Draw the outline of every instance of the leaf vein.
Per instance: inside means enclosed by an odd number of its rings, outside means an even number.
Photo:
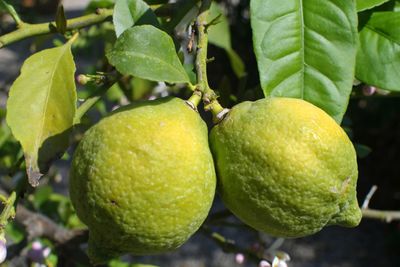
[[[180,74],[177,76],[181,76],[182,79],[182,75],[185,76],[182,72],[177,69],[176,66],[173,65],[168,62],[157,57],[153,57],[145,54],[132,51],[126,51],[123,53],[120,54],[126,54],[126,56],[131,57],[138,57],[147,59],[152,60],[158,62],[163,65],[177,74]]]
[[[46,118],[45,114],[47,113],[48,104],[51,92],[51,88],[53,84],[53,79],[59,64],[64,54],[66,48],[70,46],[64,45],[62,50],[64,50],[55,61],[55,66],[52,70],[49,83],[46,90],[46,95],[44,103],[44,108],[42,113],[43,115],[41,120],[39,129],[38,138],[36,139],[34,149],[38,151],[39,151],[39,142],[41,142],[43,138],[43,130]]]

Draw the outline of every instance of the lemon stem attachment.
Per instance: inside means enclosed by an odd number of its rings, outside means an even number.
[[[222,121],[225,116],[229,111],[229,109],[225,108],[224,108],[220,105],[218,101],[212,101],[211,103],[205,106],[205,110],[211,112],[213,116],[213,121],[216,125],[217,124],[221,121]]]
[[[202,93],[198,90],[197,89],[193,92],[192,96],[185,102],[194,110],[197,110],[197,107],[200,103],[202,99]]]
[[[224,109],[217,100],[218,96],[210,87],[208,83],[207,72],[207,65],[208,61],[207,56],[208,41],[208,37],[207,28],[212,25],[207,24],[207,20],[209,11],[211,4],[212,0],[202,0],[198,15],[196,21],[197,43],[196,61],[197,85],[198,90],[202,93],[202,98],[206,111],[211,111],[213,115],[214,121],[219,121],[217,115]]]

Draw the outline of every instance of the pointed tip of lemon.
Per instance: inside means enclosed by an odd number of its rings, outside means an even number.
[[[349,202],[346,209],[345,209],[340,213],[336,216],[330,220],[329,225],[337,225],[350,228],[358,226],[362,218],[362,213],[357,203],[356,199]]]

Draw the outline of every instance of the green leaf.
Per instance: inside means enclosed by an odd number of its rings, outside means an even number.
[[[400,12],[374,12],[371,17],[360,33],[360,43],[357,55],[356,75],[357,79],[371,85],[373,85],[383,89],[394,91],[400,91]]]
[[[66,32],[67,26],[67,22],[64,11],[63,5],[59,5],[57,9],[56,18],[56,27],[58,32],[62,34],[63,34]]]
[[[363,11],[369,9],[371,9],[384,3],[389,1],[391,0],[357,0],[356,3],[358,12]]]
[[[163,81],[171,83],[184,83],[189,82],[189,78],[176,53],[173,41],[168,34],[150,25],[145,25],[141,26],[136,26],[125,31],[117,40],[113,49],[107,55],[111,64],[116,67],[119,72],[126,75],[132,75],[141,78],[156,81]]]
[[[5,231],[7,238],[11,238],[13,242],[14,243],[18,243],[22,241],[26,235],[23,228],[19,225],[13,221],[10,222],[5,225]]]
[[[338,122],[340,122],[346,110],[350,93],[352,89],[357,43],[357,15],[354,1],[330,0],[322,1],[314,0],[302,1],[292,0],[284,1],[262,0],[251,0],[251,19],[254,48],[257,60],[261,83],[265,96],[293,97],[306,100],[323,109]]]
[[[217,18],[216,24],[210,26],[208,29],[209,42],[214,45],[219,47],[225,50],[230,60],[231,65],[233,70],[237,77],[241,77],[245,75],[245,67],[243,62],[237,53],[233,49],[231,45],[231,38],[229,25],[227,17],[223,13],[218,4],[213,2],[210,9],[209,22],[212,20]]]
[[[40,178],[48,166],[49,162],[56,157],[61,155],[68,146],[69,140],[69,132],[71,129],[76,107],[77,98],[74,80],[75,67],[71,51],[71,42],[60,47],[44,50],[33,55],[26,60],[22,67],[20,75],[11,87],[7,104],[7,122],[14,136],[22,145],[24,152],[28,177],[30,182],[33,186],[37,186]]]
[[[373,150],[369,147],[368,146],[356,143],[355,142],[354,146],[358,157],[360,158],[364,158],[368,156],[372,151]]]
[[[146,3],[142,0],[120,0],[115,3],[113,17],[113,21],[115,28],[116,34],[118,38],[126,29],[130,28],[135,25],[140,25],[149,24],[158,27],[159,23],[155,14]]]

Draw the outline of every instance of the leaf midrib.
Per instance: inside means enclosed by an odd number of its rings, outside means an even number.
[[[36,138],[34,149],[35,151],[39,151],[39,142],[40,144],[43,137],[43,130],[46,118],[46,116],[50,94],[51,94],[51,90],[53,83],[53,79],[59,64],[64,54],[66,49],[70,45],[64,45],[62,52],[56,61],[55,66],[52,70],[50,81],[49,85],[47,86],[45,102],[44,108],[42,114],[45,115],[40,117],[42,117],[41,124],[39,130],[38,138]]]
[[[176,68],[178,67],[173,65],[172,64],[157,57],[154,57],[146,54],[133,51],[123,51],[122,54],[126,52],[127,56],[131,56],[130,55],[144,58],[148,58],[151,60],[157,61],[168,67],[168,69],[170,69],[174,72],[178,74],[179,74],[180,77],[185,78],[185,81],[187,81],[186,75],[185,74],[187,73],[182,72]]]
[[[301,98],[304,99],[305,88],[304,84],[305,84],[305,43],[304,31],[305,25],[304,17],[303,4],[303,0],[299,0],[300,4],[300,8],[299,11],[300,15],[301,39],[301,44],[302,48],[301,48],[302,66],[300,71],[302,72],[301,79],[302,77],[301,92]]]
[[[372,26],[368,24],[364,26],[366,27],[366,28],[374,32],[379,35],[380,35],[386,39],[400,46],[400,42],[399,42],[396,40],[395,40],[389,35]]]

